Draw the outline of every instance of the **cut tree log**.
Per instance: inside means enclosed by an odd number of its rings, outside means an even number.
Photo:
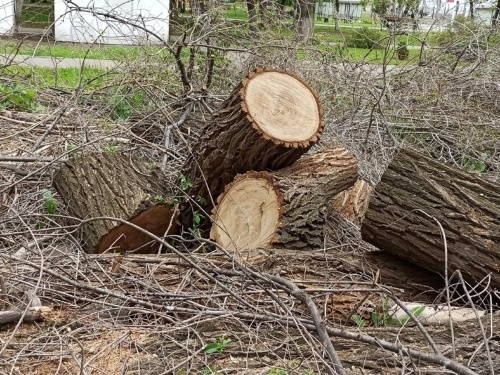
[[[317,95],[306,82],[290,72],[266,68],[250,73],[234,90],[204,129],[202,135],[192,147],[192,154],[184,166],[182,174],[195,184],[188,193],[194,198],[201,196],[209,203],[223,192],[225,186],[233,181],[236,174],[254,171],[276,170],[291,165],[303,155],[319,138],[324,126],[323,113]]]
[[[491,182],[481,178],[478,174],[471,174],[444,164],[411,150],[403,149],[390,164],[376,188],[361,228],[362,238],[382,249],[390,252],[424,268],[443,274],[445,269],[445,249],[447,249],[448,267],[450,272],[460,270],[466,280],[476,283],[489,276],[493,287],[500,288],[500,185]]]
[[[226,187],[225,191],[218,199],[218,205],[214,211],[211,238],[224,248],[238,250],[272,246],[296,249],[309,248],[322,248],[324,244],[326,205],[335,195],[353,185],[357,178],[357,162],[353,155],[343,148],[335,148],[303,158],[291,166],[275,172],[259,172],[251,171],[236,177],[233,182]]]
[[[178,224],[176,220],[178,213],[177,208],[163,202],[164,189],[159,178],[142,162],[134,160],[124,155],[111,153],[95,153],[75,157],[63,164],[54,177],[53,184],[72,215],[80,219],[88,219],[98,217],[110,217],[126,220],[158,236],[167,235],[177,230]],[[127,225],[110,220],[97,220],[83,224],[82,237],[88,251],[98,253],[132,251],[142,253],[153,253],[158,251],[158,246],[145,234]]]

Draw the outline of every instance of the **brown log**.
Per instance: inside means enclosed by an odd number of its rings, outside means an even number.
[[[12,310],[7,310],[3,311],[0,311],[0,328],[5,325],[16,323],[18,323],[21,318],[24,323],[33,322],[37,322],[45,320],[42,315],[39,311],[31,311],[27,312]]]
[[[53,184],[72,215],[80,219],[87,219],[97,217],[112,217],[129,221],[159,236],[164,236],[176,230],[178,226],[176,219],[178,213],[175,207],[165,203],[158,203],[164,190],[158,177],[141,162],[120,154],[108,153],[95,153],[76,157],[63,164],[54,177]],[[108,220],[98,220],[83,224],[82,237],[88,252],[101,253],[107,251],[115,252],[132,251],[143,253],[157,252],[159,247],[152,242],[150,237],[127,225]]]
[[[226,187],[225,191],[218,199],[218,205],[214,212],[211,236],[217,243],[226,248],[239,250],[257,247],[285,247],[294,249],[323,247],[325,231],[325,206],[335,195],[351,186],[357,180],[357,162],[353,155],[341,148],[336,148],[301,159],[293,165],[276,172],[258,172],[252,171],[242,175],[238,175],[232,183]]]
[[[449,272],[460,270],[468,281],[475,283],[490,275],[492,287],[500,287],[500,185],[487,181],[477,174],[471,174],[444,164],[411,150],[402,150],[390,164],[381,181],[376,188],[361,228],[363,239],[383,249],[425,268],[443,274],[445,269],[445,246],[447,247]],[[442,238],[441,225],[446,239]]]
[[[290,165],[300,158],[318,139],[324,127],[323,114],[317,95],[306,82],[289,72],[266,68],[250,73],[234,90],[204,129],[198,141],[192,147],[192,156],[188,158],[182,173],[195,184],[189,192],[194,197],[203,197],[209,202],[223,192],[225,186],[231,182],[237,174],[254,171],[276,170]]]

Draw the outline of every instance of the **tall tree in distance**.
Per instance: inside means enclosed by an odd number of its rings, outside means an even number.
[[[500,0],[497,0],[497,1],[494,13],[492,19],[492,25],[495,26],[496,26],[500,17]]]
[[[255,0],[246,0],[249,19],[249,27],[251,32],[256,33],[259,31],[257,13],[256,9],[256,5],[257,1]]]
[[[315,0],[297,0],[297,10],[296,14],[297,20],[297,29],[298,35],[303,41],[307,41],[311,40],[314,34],[314,22],[315,4]]]

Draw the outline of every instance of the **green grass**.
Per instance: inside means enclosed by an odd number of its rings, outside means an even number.
[[[24,84],[41,88],[53,87],[63,89],[69,91],[77,87],[80,81],[80,75],[82,75],[82,83],[87,85],[88,88],[96,87],[104,84],[105,80],[110,79],[114,76],[112,73],[102,76],[106,71],[93,68],[86,68],[82,71],[78,68],[60,68],[56,70],[47,68],[36,68],[16,66],[9,66],[0,70],[0,72],[3,77],[22,81]]]
[[[114,46],[90,45],[75,43],[53,43],[49,44],[45,43],[23,42],[19,49],[18,54],[22,55],[37,56],[54,56],[60,58],[74,58],[105,59],[121,61],[138,59],[148,54],[156,54],[160,52],[161,48],[157,46]],[[17,43],[12,41],[0,41],[0,53],[7,55],[13,54],[17,47]]]
[[[29,3],[25,3],[23,7],[21,20],[22,24],[30,23],[34,23],[47,25],[51,25],[54,21],[54,17],[53,6],[49,5],[41,7],[38,6],[34,7],[29,5]]]

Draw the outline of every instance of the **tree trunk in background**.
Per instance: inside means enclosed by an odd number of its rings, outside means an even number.
[[[22,11],[24,0],[14,0],[14,9],[15,13],[14,18],[14,34],[17,34],[19,31],[19,27],[21,23],[22,15]]]
[[[192,146],[192,153],[184,165],[182,173],[193,185],[188,193],[194,199],[201,197],[207,202],[206,210],[211,210],[211,204],[223,191],[226,185],[232,182],[236,174],[254,171],[276,170],[291,165],[303,155],[319,138],[324,126],[323,113],[317,95],[308,84],[293,74],[285,71],[270,69],[259,69],[251,73],[240,83],[202,131],[202,134]],[[190,228],[192,224],[188,214],[191,210],[182,208],[184,226]]]
[[[470,18],[473,19],[474,19],[474,0],[469,0],[469,10]]]
[[[211,238],[224,248],[241,250],[265,247],[282,247],[292,249],[320,249],[324,246],[326,210],[325,206],[338,193],[352,186],[357,178],[357,163],[355,157],[343,148],[336,148],[306,157],[298,161],[291,166],[275,172],[250,172],[237,176],[218,199],[218,204],[214,211]]]
[[[335,0],[335,15],[334,19],[335,23],[335,31],[339,31],[340,30],[339,23],[339,16],[340,6],[340,2],[339,0]]]
[[[258,24],[258,20],[256,10],[256,0],[246,0],[248,13],[249,15],[249,27],[251,32],[256,33],[259,31]]]
[[[270,21],[271,21],[269,16],[268,15],[269,9],[269,5],[267,1],[268,0],[258,0],[260,17],[261,17],[261,24],[262,24],[264,28],[268,28],[271,26]]]
[[[500,0],[497,0],[497,1],[494,13],[492,19],[492,26],[496,26],[500,17]]]
[[[95,153],[76,157],[63,164],[54,177],[53,184],[72,215],[80,219],[88,219],[96,217],[112,217],[129,221],[160,237],[176,231],[178,227],[176,208],[162,202],[164,189],[159,177],[154,174],[139,160],[134,161],[124,155],[109,153]],[[142,253],[155,253],[160,248],[150,237],[127,225],[108,220],[95,220],[82,226],[82,238],[88,251],[92,253],[132,251]]]
[[[402,150],[390,164],[376,188],[361,228],[363,239],[382,249],[404,258],[413,263],[433,271],[443,274],[445,269],[445,246],[447,247],[448,267],[450,273],[458,269],[469,282],[476,283],[489,275],[492,287],[500,288],[500,185],[482,179],[480,175],[467,173],[410,150]],[[441,225],[446,238],[446,243],[442,236]]]
[[[311,0],[298,0],[297,15],[298,27],[297,31],[302,41],[308,41],[312,39],[314,34],[314,22],[315,2]]]

